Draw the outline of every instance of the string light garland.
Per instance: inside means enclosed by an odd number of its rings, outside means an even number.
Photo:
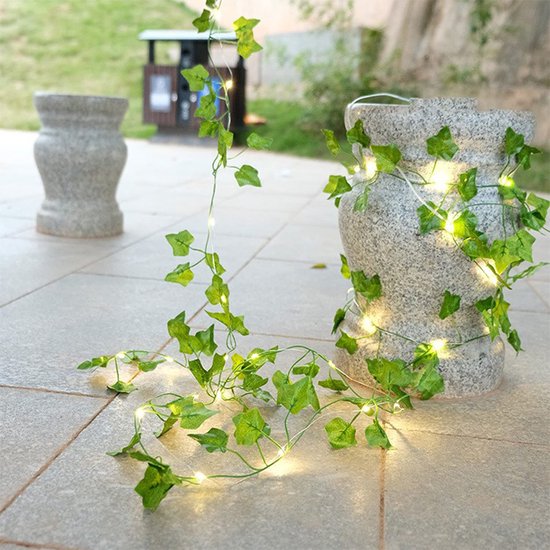
[[[200,135],[215,137],[218,141],[217,155],[212,165],[213,183],[207,223],[208,231],[203,247],[196,245],[194,237],[188,230],[166,236],[175,256],[184,257],[194,254],[199,259],[180,264],[165,277],[167,281],[186,286],[193,280],[195,266],[205,263],[213,278],[205,292],[209,305],[205,313],[226,331],[226,349],[222,351],[215,340],[214,324],[203,330],[192,330],[183,312],[168,321],[168,332],[179,344],[181,359],[144,350],[127,350],[86,360],[77,367],[82,370],[102,368],[114,363],[116,380],[109,388],[120,393],[135,391],[136,385],[120,380],[119,361],[135,368],[140,373],[149,373],[163,363],[170,363],[169,369],[184,369],[192,374],[201,390],[185,395],[169,392],[149,400],[134,410],[134,433],[127,445],[109,454],[115,456],[124,455],[146,464],[145,475],[135,488],[146,508],[155,509],[174,486],[202,485],[206,480],[222,478],[237,480],[256,476],[280,463],[315,423],[326,416],[332,418],[323,426],[332,449],[351,447],[357,443],[355,425],[362,420],[369,422],[364,433],[369,447],[391,448],[380,413],[397,414],[412,407],[411,396],[427,399],[445,389],[437,365],[454,349],[480,338],[494,337],[494,326],[503,331],[503,321],[495,315],[503,306],[502,285],[511,285],[518,277],[491,258],[473,257],[478,272],[495,286],[495,293],[481,304],[475,304],[489,324],[482,334],[463,341],[452,342],[442,337],[425,342],[389,330],[379,317],[361,309],[381,295],[383,281],[351,270],[342,255],[342,275],[352,281],[349,300],[335,315],[333,331],[339,335],[336,346],[353,355],[364,343],[380,342],[385,338],[399,338],[411,344],[411,359],[386,358],[375,352],[366,360],[373,384],[359,383],[321,352],[304,345],[255,349],[242,356],[236,350],[236,337],[249,334],[243,317],[231,311],[229,288],[223,277],[225,270],[212,246],[213,214],[218,172],[225,167],[234,168],[237,185],[261,186],[258,171],[250,165],[230,166],[228,153],[233,141],[229,92],[234,84],[232,78],[224,79],[216,68],[222,88],[218,96],[207,69],[198,66],[182,71],[192,91],[209,90],[201,98],[197,115],[201,118]],[[359,155],[344,163],[350,170],[349,177],[331,176],[325,191],[338,203],[342,196],[357,187],[363,190],[356,206],[359,210],[367,208],[370,188],[379,184],[381,173],[388,174],[407,185],[419,202],[419,225],[434,230],[444,230],[459,247],[474,236],[473,230],[463,229],[463,213],[444,210],[444,201],[448,194],[459,192],[461,184],[451,180],[449,165],[436,158],[427,177],[400,165],[401,153],[386,146],[371,146],[362,126],[355,125],[348,133],[348,141],[359,147]],[[156,438],[173,429],[181,429],[209,453],[219,452],[235,456],[245,472],[204,473],[196,470],[192,477],[175,474],[167,463],[147,450],[149,434],[142,422],[147,413],[157,425]],[[513,181],[513,168],[508,172],[503,171],[498,179],[503,201],[520,201],[524,220],[545,221],[548,204],[521,194]],[[258,20],[240,17],[234,24],[239,54],[245,58],[262,48],[254,40],[253,29]],[[215,32],[214,15],[220,10],[221,0],[208,0],[206,9],[193,23],[201,31]],[[511,150],[508,143],[524,142],[508,132],[505,140],[509,167],[514,159],[524,167],[535,148]],[[261,412],[262,402],[287,410],[279,429],[272,430]],[[215,424],[217,409],[232,413],[233,432],[226,431],[224,422],[205,431],[203,424],[211,419]],[[265,365],[275,365],[282,354],[294,357],[289,367],[263,377]],[[354,337],[339,328],[347,315],[354,315],[361,334]],[[248,148],[268,149],[269,141],[253,132],[247,139]],[[444,195],[439,205],[426,199],[417,190],[424,188]],[[341,147],[330,130],[324,130],[329,151],[338,154]],[[225,103],[227,113],[219,117],[207,106],[219,100]],[[516,332],[509,327],[506,336],[515,350],[521,346]],[[345,418],[328,414],[334,404],[346,405]],[[388,382],[397,372],[401,378],[399,383]],[[325,394],[318,396],[318,387],[324,388]],[[302,417],[296,428],[293,418]]]

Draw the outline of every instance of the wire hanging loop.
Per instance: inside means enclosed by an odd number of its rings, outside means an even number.
[[[355,99],[346,106],[344,117],[345,127],[347,131],[351,126],[350,115],[351,109],[354,105],[363,100],[376,98],[380,97],[396,99],[405,103],[410,104],[411,100],[412,99],[404,97],[391,93],[378,93],[360,96]]]

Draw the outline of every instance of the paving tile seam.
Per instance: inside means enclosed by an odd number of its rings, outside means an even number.
[[[7,539],[0,537],[0,544],[9,544],[17,546],[21,546],[23,548],[48,549],[46,550],[81,550],[76,547],[72,547],[64,546],[53,544],[48,544],[34,543],[23,541],[17,540]]]
[[[80,270],[84,269],[117,253],[152,236],[153,235],[166,229],[175,224],[170,223],[138,239],[137,240],[110,251],[103,256],[101,256],[84,265],[79,266],[73,270],[47,282],[5,303],[0,304],[0,308],[4,307],[53,284],[73,274],[79,274]],[[34,239],[26,239],[30,241]]]
[[[525,446],[544,449],[550,449],[550,444],[538,443],[527,441],[515,440],[504,438],[492,437],[477,435],[456,434],[444,432],[438,432],[429,430],[410,428],[396,428],[388,422],[388,428],[396,432],[401,433],[411,432],[412,433],[421,433],[446,437],[480,440],[481,441],[487,441],[501,443],[507,443],[520,446]]]
[[[261,261],[273,261],[289,263],[293,263],[308,264],[310,265],[316,263],[312,261],[284,258],[271,257],[263,256],[254,258]],[[325,264],[328,267],[341,267],[337,262],[317,262]]]
[[[381,455],[379,465],[379,510],[378,533],[378,550],[384,550],[385,546],[385,482],[386,460],[387,451],[384,449],[380,449]]]
[[[546,310],[550,312],[550,306],[547,301],[548,297],[544,296],[535,285],[531,284],[531,280],[528,280],[527,283],[528,285],[542,302],[545,306]]]
[[[14,385],[6,384],[0,384],[0,388],[31,391],[44,393],[48,393],[78,397],[87,397],[97,399],[101,399],[105,400],[109,399],[109,396],[103,396],[95,394],[90,394],[83,392],[79,392],[63,390],[59,390],[39,387],[23,386]]]
[[[106,399],[102,407],[85,422],[80,428],[76,430],[68,440],[51,455],[50,459],[46,461],[30,479],[25,483],[8,499],[4,505],[0,507],[0,515],[4,513],[26,490],[30,486],[37,480],[78,437],[84,430],[89,427],[92,423],[114,400],[118,394]]]

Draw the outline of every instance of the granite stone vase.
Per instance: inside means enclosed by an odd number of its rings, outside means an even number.
[[[475,302],[494,294],[496,279],[488,269],[469,260],[456,246],[450,234],[444,231],[420,232],[417,209],[421,204],[407,183],[382,172],[370,191],[366,212],[354,212],[354,204],[365,184],[359,185],[343,196],[339,208],[339,225],[343,246],[351,271],[363,271],[367,276],[380,275],[383,296],[368,303],[360,296],[356,296],[357,312],[348,314],[341,328],[350,335],[361,338],[359,349],[354,355],[338,348],[335,363],[353,378],[366,383],[372,383],[365,359],[376,354],[391,359],[412,360],[415,344],[391,333],[405,336],[415,342],[445,341],[449,343],[471,341],[459,347],[448,346],[440,354],[439,370],[445,381],[445,392],[435,397],[462,397],[482,394],[497,387],[503,377],[504,345],[500,338],[491,341],[481,315],[474,306]],[[407,105],[359,104],[347,106],[346,125],[348,129],[360,119],[373,144],[396,144],[402,152],[404,166],[421,174],[434,185],[413,186],[424,201],[441,202],[445,193],[445,182],[457,181],[457,175],[473,167],[478,167],[477,182],[480,192],[469,204],[478,219],[478,228],[487,234],[489,241],[503,237],[503,226],[512,231],[509,209],[503,209],[496,184],[505,161],[504,134],[509,126],[529,140],[533,135],[534,121],[530,113],[499,110],[480,111],[474,99],[447,98],[443,99],[412,99]],[[434,159],[426,153],[426,139],[440,131],[443,126],[448,126],[460,150],[450,162],[438,161],[434,172]],[[461,296],[461,308],[443,321],[438,316],[446,289]],[[366,319],[389,332],[374,334]]]
[[[105,237],[120,234],[123,229],[123,217],[115,198],[117,186],[127,158],[127,149],[119,130],[120,125],[128,108],[128,102],[125,98],[60,94],[37,92],[34,96],[34,102],[43,126],[34,147],[35,160],[45,189],[45,199],[37,215],[37,230],[42,233],[67,237]]]

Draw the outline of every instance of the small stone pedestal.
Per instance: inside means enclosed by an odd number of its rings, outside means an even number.
[[[406,183],[386,174],[380,174],[369,195],[367,209],[363,212],[354,212],[354,205],[364,186],[359,185],[343,196],[339,208],[340,234],[351,271],[362,271],[369,276],[379,274],[384,295],[367,305],[360,295],[356,299],[362,311],[374,324],[387,330],[379,341],[379,335],[369,336],[368,327],[363,326],[359,315],[347,315],[342,330],[363,340],[359,350],[353,355],[339,349],[334,362],[356,380],[372,383],[365,359],[377,355],[391,359],[399,358],[409,361],[413,359],[414,343],[438,340],[470,342],[440,355],[440,371],[445,381],[445,392],[437,397],[459,397],[482,394],[496,388],[501,381],[504,359],[504,346],[501,340],[482,337],[487,329],[474,303],[495,293],[495,281],[463,254],[445,232],[437,231],[421,234],[416,210],[421,205]],[[472,209],[478,219],[478,227],[492,240],[503,237],[503,207],[496,185],[500,170],[504,164],[504,134],[509,126],[530,140],[535,122],[531,114],[500,110],[478,111],[475,99],[442,99],[412,99],[409,105],[358,104],[348,108],[346,115],[348,130],[359,119],[374,144],[397,144],[403,155],[403,162],[411,169],[430,177],[434,159],[426,153],[426,139],[448,125],[459,150],[451,162],[438,161],[438,170],[443,170],[447,182],[457,181],[457,175],[477,166],[478,194],[470,203],[484,203]],[[442,321],[438,315],[445,290],[461,296],[461,307],[453,316]],[[416,186],[424,200],[439,204],[445,194],[436,185]],[[413,342],[407,341],[390,333],[405,335]]]
[[[105,237],[120,234],[123,229],[123,217],[115,198],[117,185],[126,161],[127,149],[119,129],[129,103],[125,98],[55,94],[37,92],[34,96],[34,102],[42,123],[42,127],[34,148],[35,160],[43,182],[46,197],[37,216],[37,230],[43,233],[66,237]]]

